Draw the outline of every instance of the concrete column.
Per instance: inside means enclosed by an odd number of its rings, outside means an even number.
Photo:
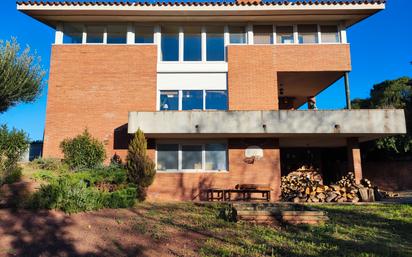
[[[348,167],[348,172],[353,172],[355,176],[355,179],[356,183],[360,183],[360,181],[362,178],[362,170],[361,159],[361,155],[358,138],[348,138],[347,141],[347,147]]]
[[[349,78],[349,72],[345,72],[344,79],[345,87],[346,103],[346,107],[347,109],[351,109],[350,91]]]

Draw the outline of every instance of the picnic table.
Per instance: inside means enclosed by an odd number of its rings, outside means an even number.
[[[207,199],[209,201],[232,201],[236,200],[245,201],[259,200],[270,201],[270,195],[272,190],[270,189],[269,185],[242,184],[240,185],[236,185],[235,189],[213,188],[206,189]],[[241,197],[234,198],[233,195],[234,194]],[[261,197],[257,197],[256,195],[257,194]]]

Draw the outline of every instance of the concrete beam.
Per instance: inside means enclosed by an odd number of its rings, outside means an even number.
[[[129,112],[128,132],[133,133],[140,127],[147,135],[154,136],[169,135],[196,136],[213,136],[236,137],[243,136],[284,137],[329,135],[345,137],[356,137],[375,138],[383,136],[406,133],[404,110],[384,109],[380,110],[350,110],[320,111],[316,110],[302,111],[281,110],[277,111],[169,111],[147,112]]]

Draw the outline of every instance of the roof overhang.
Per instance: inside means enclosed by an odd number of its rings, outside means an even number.
[[[181,2],[171,3],[153,3],[139,2],[122,4],[95,2],[82,3],[58,2],[29,2],[17,2],[17,9],[22,12],[52,27],[61,22],[286,22],[292,22],[329,21],[343,22],[346,26],[350,26],[385,8],[384,1],[356,1],[336,2],[332,1],[328,4],[312,2],[311,4],[298,4],[294,2],[275,2],[255,4],[239,4],[235,2],[209,3],[185,3]]]

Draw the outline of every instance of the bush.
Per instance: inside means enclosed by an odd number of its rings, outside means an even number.
[[[139,128],[129,145],[127,159],[127,165],[128,177],[129,181],[137,185],[138,193],[138,198],[143,201],[146,197],[146,188],[152,184],[156,173],[155,166],[152,160],[148,157],[146,153],[147,147],[147,142],[145,138],[144,134]]]
[[[21,171],[17,164],[23,154],[28,150],[29,140],[27,135],[24,131],[15,129],[9,130],[5,124],[0,127],[0,186],[2,183],[15,182],[19,179],[21,175]]]
[[[30,166],[34,168],[40,169],[53,171],[60,170],[62,167],[62,163],[60,159],[54,158],[37,158],[30,162]]]
[[[56,209],[61,210],[67,213],[74,213],[82,211],[86,211],[95,210],[103,208],[124,208],[133,206],[137,192],[136,188],[132,187],[128,187],[111,193],[107,192],[102,192],[93,187],[89,186],[85,181],[79,180],[75,181],[67,177],[63,177],[55,181],[54,181],[47,185],[42,185],[40,189],[32,195],[30,201],[29,199],[28,207],[36,209]]]
[[[60,143],[60,147],[64,155],[64,162],[67,163],[72,170],[78,170],[88,168],[94,168],[102,164],[105,158],[105,152],[104,145],[99,141],[91,136],[87,129],[81,134],[71,139],[66,139]]]

